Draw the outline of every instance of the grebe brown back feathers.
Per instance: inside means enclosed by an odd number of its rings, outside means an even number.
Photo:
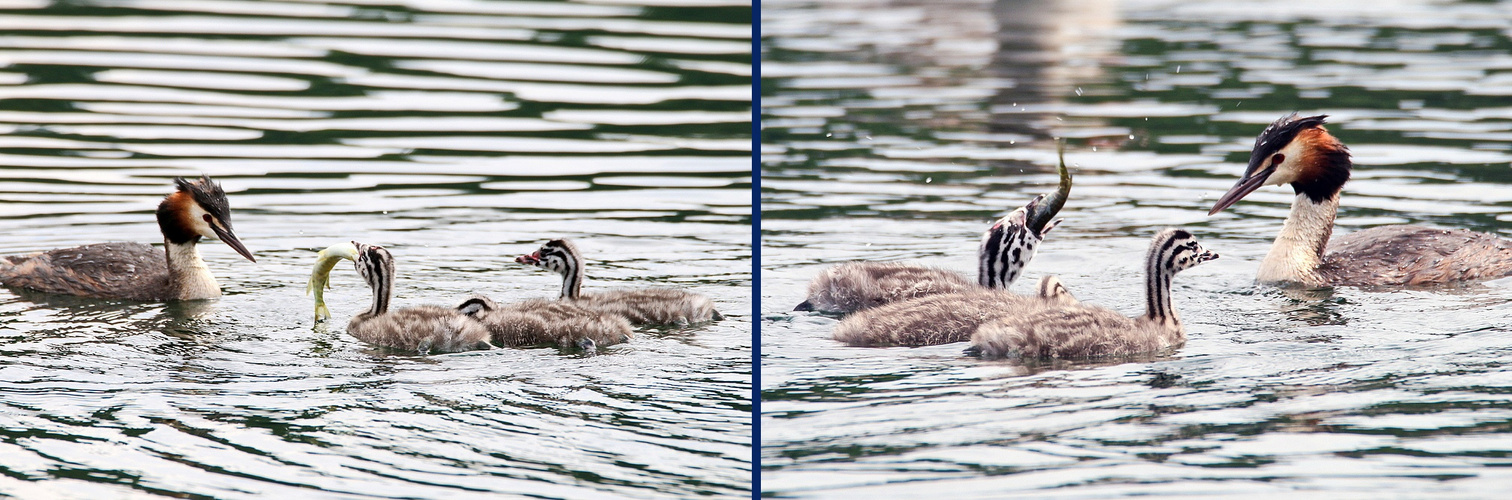
[[[175,179],[176,191],[164,198],[157,208],[156,217],[165,242],[163,251],[141,243],[103,243],[0,258],[0,285],[44,292],[97,298],[151,301],[212,299],[221,296],[220,287],[197,252],[197,243],[204,237],[219,239],[247,259],[256,262],[252,253],[244,247],[232,230],[229,207],[224,190],[207,176],[195,180]]]
[[[1259,281],[1317,287],[1340,285],[1428,285],[1492,279],[1512,275],[1512,242],[1493,235],[1458,229],[1441,229],[1404,225],[1380,226],[1359,231],[1331,240],[1341,190],[1351,174],[1352,162],[1347,147],[1324,129],[1325,115],[1298,118],[1294,112],[1275,121],[1256,138],[1245,174],[1214,206],[1208,215],[1217,214],[1264,185],[1290,184],[1297,193],[1290,213],[1257,275]]]

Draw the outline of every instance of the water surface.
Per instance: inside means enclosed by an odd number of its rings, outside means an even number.
[[[152,213],[174,176],[212,175],[228,190],[236,232],[259,260],[249,263],[218,242],[200,248],[227,295],[221,301],[167,305],[83,300],[0,290],[0,493],[29,498],[187,497],[494,498],[508,494],[548,498],[746,496],[750,487],[750,5],[743,1],[656,2],[312,1],[291,2],[117,0],[96,2],[5,2],[0,25],[0,255],[115,240],[161,242]],[[556,295],[559,279],[512,261],[552,237],[574,237],[589,261],[588,288],[676,286],[709,295],[729,319],[691,328],[642,329],[635,340],[590,357],[548,349],[508,349],[428,356],[379,349],[344,334],[345,320],[366,307],[368,290],[348,264],[337,267],[328,299],[336,321],[316,327],[304,284],[316,250],[348,239],[385,245],[397,259],[396,305],[454,304],[473,292],[508,301]]]
[[[1337,233],[1395,222],[1466,228],[1507,236],[1512,204],[1512,116],[1507,107],[1512,27],[1503,3],[1395,1],[1365,10],[1320,2],[1002,1],[858,1],[842,3],[782,0],[763,3],[762,485],[772,497],[1092,497],[1137,494],[1275,498],[1280,495],[1395,497],[1486,496],[1512,488],[1508,354],[1512,354],[1512,281],[1430,290],[1338,289],[1322,296],[1289,294],[1251,282],[1294,197],[1287,188],[1265,187],[1219,216],[1205,216],[1212,203],[1237,180],[1257,132],[1288,111],[1331,115],[1330,130],[1351,146],[1358,166],[1343,198]],[[1055,184],[1053,137],[1066,137],[1076,183],[1062,217],[1015,290],[1026,293],[1043,274],[1057,274],[1080,299],[1137,315],[1143,306],[1140,263],[1149,239],[1161,226],[1185,226],[1223,257],[1177,276],[1173,295],[1191,339],[1170,356],[1100,363],[984,361],[961,355],[965,344],[883,349],[845,347],[828,338],[836,318],[787,310],[802,300],[805,283],[826,266],[855,259],[916,261],[974,274],[976,242],[991,221]]]

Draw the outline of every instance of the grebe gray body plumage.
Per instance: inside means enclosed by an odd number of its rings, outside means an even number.
[[[1146,312],[1142,316],[1130,318],[1110,309],[1076,303],[1056,304],[1046,301],[1038,308],[1025,314],[1003,315],[980,325],[971,336],[973,347],[985,357],[1074,358],[1117,356],[1156,352],[1185,343],[1186,338],[1183,326],[1171,300],[1170,285],[1175,274],[1204,262],[1218,258],[1217,254],[1203,248],[1189,232],[1179,229],[1166,229],[1152,239],[1146,261]]]
[[[139,243],[103,243],[0,258],[0,285],[43,292],[106,299],[150,301],[213,299],[221,295],[220,287],[200,256],[196,246],[202,238],[219,239],[248,260],[255,262],[253,255],[238,239],[232,229],[229,206],[224,190],[207,176],[194,180],[175,178],[176,191],[163,198],[155,215],[166,246],[161,250]]]
[[[539,267],[562,275],[563,284],[559,299],[583,308],[623,316],[635,325],[684,325],[701,323],[722,319],[722,315],[716,311],[712,300],[704,296],[682,290],[666,288],[623,289],[583,293],[581,289],[584,276],[582,257],[573,243],[565,238],[547,241],[535,253],[519,256],[515,262]]]
[[[1060,219],[1052,220],[1063,206],[1069,195],[1072,179],[1064,163],[1063,150],[1058,167],[1060,182],[1056,192],[1039,196],[999,220],[982,235],[978,250],[978,275],[975,283],[959,273],[939,268],[906,263],[857,261],[837,265],[824,270],[809,283],[805,300],[795,307],[794,311],[815,311],[844,314],[931,295],[967,292],[982,289],[1006,289],[1017,279],[1049,231],[1060,223]]]
[[[1290,214],[1256,275],[1259,282],[1321,287],[1340,285],[1434,285],[1457,282],[1486,280],[1512,275],[1512,242],[1494,235],[1459,229],[1443,229],[1406,225],[1377,226],[1331,239],[1342,188],[1351,175],[1352,161],[1347,147],[1324,129],[1325,115],[1298,118],[1294,112],[1273,122],[1256,139],[1245,174],[1214,206],[1208,215],[1217,214],[1264,185],[1291,184],[1296,194]]]

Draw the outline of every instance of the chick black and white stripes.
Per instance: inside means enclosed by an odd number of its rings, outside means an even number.
[[[1146,268],[1146,312],[1145,317],[1154,322],[1174,328],[1180,328],[1180,320],[1170,301],[1170,286],[1175,273],[1188,268],[1199,262],[1216,258],[1216,254],[1205,252],[1195,238],[1187,231],[1179,229],[1165,230],[1156,236],[1147,255]]]
[[[372,292],[372,302],[367,314],[374,315],[380,315],[387,312],[393,293],[393,282],[396,272],[392,255],[384,247],[353,242],[358,251],[358,257],[354,262],[354,266],[359,274],[370,287]]]
[[[557,273],[562,276],[562,287],[559,298],[568,299],[576,299],[580,297],[583,278],[581,256],[574,243],[565,239],[556,239],[543,244],[532,256],[534,261],[528,262],[526,258],[517,259],[517,262],[528,263]]]
[[[372,302],[369,310],[353,317],[348,324],[347,332],[354,337],[375,345],[419,352],[452,352],[491,348],[489,330],[476,320],[454,309],[431,305],[416,306],[389,311],[394,289],[396,273],[394,259],[388,250],[380,246],[351,242],[357,250],[353,259],[356,270],[372,290]]]
[[[981,324],[971,336],[973,349],[985,357],[1080,358],[1128,355],[1157,352],[1185,343],[1185,332],[1171,302],[1170,290],[1172,279],[1179,272],[1218,257],[1216,253],[1206,250],[1189,231],[1178,229],[1166,229],[1152,238],[1146,260],[1146,313],[1136,318],[1126,317],[1110,309],[1079,304],[1053,304],[1048,301],[1024,314],[1004,314]]]
[[[560,274],[562,278],[561,300],[583,309],[622,316],[637,325],[683,325],[703,323],[724,318],[708,297],[678,289],[666,288],[648,288],[604,291],[585,294],[581,291],[584,274],[583,260],[575,244],[565,239],[555,239],[545,243],[535,252],[517,257],[516,262],[540,267]]]
[[[1041,231],[1037,233],[1028,227],[1024,220],[1027,210],[1020,209],[994,224],[983,236],[979,249],[978,284],[984,287],[1005,289],[1015,281],[1035,254],[1038,244],[1043,241],[1043,235],[1056,226],[1059,221],[1050,223]]]

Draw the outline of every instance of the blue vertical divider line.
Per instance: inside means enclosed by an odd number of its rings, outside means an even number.
[[[751,477],[751,496],[753,500],[760,498],[761,419],[760,381],[761,339],[760,332],[761,314],[761,273],[760,264],[761,260],[760,161],[760,58],[760,0],[754,0],[752,7],[752,86],[752,103],[751,202],[752,249],[751,254],[752,278],[751,302],[752,306],[752,367],[751,406],[752,410]]]

